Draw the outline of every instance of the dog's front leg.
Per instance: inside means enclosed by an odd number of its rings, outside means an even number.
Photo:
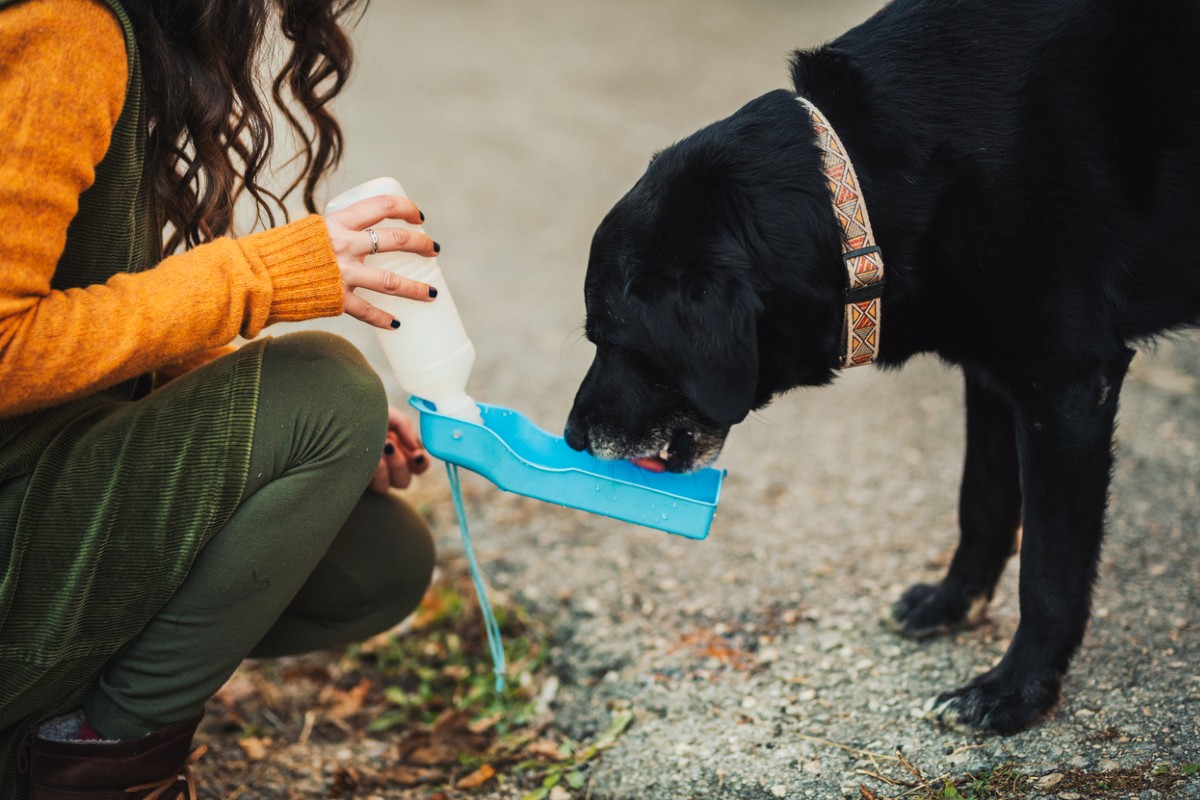
[[[1098,561],[1112,461],[1111,448],[1118,396],[1133,351],[1123,351],[1075,380],[1050,379],[1015,388],[1017,441],[1024,503],[1020,585],[1021,620],[1002,662],[961,689],[940,695],[934,702],[933,715],[942,723],[1010,734],[1027,727],[1052,708],[1058,698],[1064,673],[1084,634],[1090,610],[1090,597]]]
[[[978,622],[992,597],[997,582],[1014,547],[1021,511],[1021,492],[1014,418],[1011,405],[976,379],[966,376],[966,454],[959,501],[960,542],[945,578],[937,585],[920,583],[910,587],[891,609],[887,622],[905,636],[922,638]]]

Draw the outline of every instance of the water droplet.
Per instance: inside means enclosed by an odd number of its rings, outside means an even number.
[[[463,438],[463,434],[461,430],[455,429],[452,433],[452,438],[456,440],[460,440]]]
[[[668,518],[668,514],[664,512],[660,515],[662,520],[667,520]]]

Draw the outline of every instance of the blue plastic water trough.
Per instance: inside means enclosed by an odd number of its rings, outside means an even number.
[[[439,414],[433,404],[414,396],[409,403],[420,412],[421,437],[426,450],[436,457],[482,475],[502,490],[699,540],[706,538],[714,517],[725,472],[712,467],[686,474],[648,472],[624,461],[606,461],[570,448],[564,439],[541,430],[518,411],[479,403],[483,426]]]

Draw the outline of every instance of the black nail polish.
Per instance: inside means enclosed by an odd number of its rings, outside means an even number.
[[[426,459],[424,455],[419,455],[414,458],[414,463],[419,466],[426,464]]]
[[[438,291],[435,287],[430,287],[428,291],[428,295],[431,299],[438,297]]]
[[[396,329],[400,327],[401,325],[400,321],[393,319],[390,324],[391,328]]]
[[[440,253],[441,248],[440,244],[435,241],[433,244],[433,248],[435,253]]]
[[[424,213],[419,211],[420,219],[423,223],[425,221],[425,217]]]
[[[389,441],[384,448],[384,453],[388,456],[392,456],[395,452],[395,447]]]

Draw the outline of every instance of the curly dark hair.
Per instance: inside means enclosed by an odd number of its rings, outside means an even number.
[[[353,60],[353,46],[344,29],[349,18],[365,9],[368,0],[121,0],[133,25],[143,69],[148,125],[147,159],[151,193],[160,221],[171,230],[163,246],[163,256],[231,232],[236,201],[243,191],[253,198],[258,220],[274,227],[277,209],[287,219],[284,199],[300,187],[305,208],[314,212],[314,188],[341,157],[343,132],[327,106],[347,83]],[[292,184],[276,194],[259,183],[269,165],[276,138],[272,123],[272,101],[296,136],[301,171]],[[271,99],[265,99],[263,43],[274,21],[291,50],[271,81]]]

